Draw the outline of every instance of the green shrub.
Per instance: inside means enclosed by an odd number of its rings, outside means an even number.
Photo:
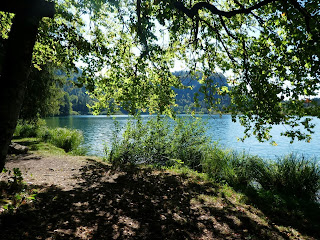
[[[38,137],[39,131],[41,131],[41,129],[45,128],[45,121],[41,119],[35,119],[37,120],[29,121],[19,120],[15,130],[14,136],[22,138],[34,137]]]
[[[47,130],[43,136],[42,134],[42,139],[53,144],[54,145],[65,150],[67,152],[76,151],[74,150],[78,149],[83,140],[83,136],[81,132],[82,131],[63,128],[54,128],[56,129],[51,129]]]
[[[171,158],[178,159],[184,162],[185,164],[193,169],[200,171],[202,170],[202,163],[204,159],[207,155],[207,151],[210,149],[211,143],[210,139],[206,134],[206,130],[205,123],[203,123],[201,119],[187,118],[178,118],[175,123],[173,131],[171,131],[170,142],[170,148]]]
[[[113,136],[112,147],[110,151],[106,148],[107,161],[108,160],[113,163],[123,164],[128,163],[157,163],[161,162],[165,159],[167,159],[168,139],[167,128],[169,127],[165,121],[160,121],[159,118],[155,119],[153,118],[149,119],[145,124],[140,117],[139,119],[133,120],[129,120],[127,124],[121,140],[119,134],[120,130],[118,126],[117,122],[115,122],[115,129]]]
[[[120,139],[120,127],[116,122],[111,149],[106,149],[107,158],[112,164],[138,163],[142,163],[171,166],[188,167],[206,174],[215,181],[227,183],[232,186],[243,189],[244,188],[259,191],[272,192],[296,198],[315,199],[317,193],[320,189],[320,167],[313,161],[305,159],[296,155],[290,155],[276,161],[271,161],[247,154],[244,152],[240,153],[230,150],[221,148],[217,143],[212,144],[206,134],[204,125],[196,119],[192,118],[187,118],[177,119],[175,122],[166,118],[151,118],[147,121],[142,121],[141,118],[129,121]]]
[[[203,172],[207,173],[210,178],[216,181],[226,182],[230,185],[235,186],[249,186],[254,180],[254,175],[252,170],[256,164],[262,162],[262,159],[256,156],[252,156],[245,153],[238,153],[232,150],[224,149],[216,143],[207,151],[206,155],[203,159],[202,164],[203,168]]]
[[[187,165],[193,167],[200,166],[203,151],[202,150],[208,143],[209,139],[205,136],[205,132],[202,125],[196,120],[192,119],[179,119],[175,122],[166,118],[161,118],[160,116],[148,119],[148,121],[144,121],[140,118],[128,121],[124,132],[121,139],[119,135],[120,131],[116,123],[113,137],[111,150],[106,148],[106,157],[109,162],[122,164],[127,163],[142,163],[166,165],[174,164],[177,160],[182,161]]]
[[[31,137],[35,137],[40,139],[44,142],[49,142],[57,147],[64,149],[66,152],[70,152],[76,155],[86,155],[86,149],[80,146],[83,141],[83,136],[81,131],[64,128],[60,128],[50,129],[46,126],[45,121],[41,119],[38,119],[31,122],[19,121],[14,134],[17,137],[24,138]]]
[[[273,161],[262,159],[256,156],[252,156],[244,153],[238,153],[220,148],[218,145],[214,145],[202,162],[203,172],[207,173],[210,178],[216,181],[220,181],[227,182],[229,185],[242,188],[245,187],[260,186],[260,190],[269,191],[285,195],[285,196],[301,198],[312,200],[316,199],[317,193],[320,189],[320,166],[314,161],[310,160],[306,160],[303,156],[299,157],[296,155],[292,154],[282,158],[277,161]]]
[[[318,191],[320,190],[320,166],[314,161],[305,159],[305,157],[294,154],[291,154],[280,159],[276,162],[267,166],[263,173],[257,181],[261,184],[264,189],[276,191],[282,194],[287,195],[298,197],[298,198],[315,199]]]

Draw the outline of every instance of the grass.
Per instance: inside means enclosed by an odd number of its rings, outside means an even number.
[[[23,237],[27,239],[46,238],[50,237],[68,239],[128,239],[132,238],[141,239],[279,239],[319,239],[319,220],[320,208],[319,204],[310,202],[294,201],[265,190],[256,191],[248,189],[244,191],[237,191],[226,183],[214,181],[207,173],[200,173],[189,168],[178,161],[169,167],[148,165],[118,165],[117,167],[97,161],[91,161],[80,170],[80,174],[76,178],[80,181],[76,188],[67,192],[54,186],[41,190],[42,186],[23,187],[27,189],[16,195],[15,191],[7,195],[2,194],[2,200],[6,197],[7,201],[0,204],[15,204],[15,210],[0,214],[0,220],[3,224],[0,228],[2,235],[5,239],[14,239]],[[17,140],[31,148],[33,153],[40,154],[66,154],[64,150],[58,151],[52,144],[42,143],[36,138],[28,138]],[[3,185],[2,188],[8,189],[8,185]],[[27,199],[34,196],[36,199]]]
[[[286,195],[292,198],[297,198],[305,200],[317,200],[320,189],[320,165],[314,160],[310,159],[306,159],[302,156],[292,155],[285,156],[277,161],[272,161],[264,159],[244,153],[238,153],[234,151],[222,148],[216,143],[212,143],[206,135],[205,127],[196,119],[179,119],[174,123],[168,121],[167,119],[158,117],[159,118],[152,118],[145,122],[138,118],[136,121],[129,121],[123,133],[122,137],[118,136],[120,131],[117,127],[113,136],[112,148],[106,150],[106,160],[115,165],[132,164],[137,164],[141,163],[167,167],[178,166],[183,169],[189,168],[205,174],[213,181],[222,183],[226,183],[238,189],[248,190],[252,189],[257,190],[261,188],[265,191],[273,192],[276,195]]]
[[[69,152],[75,155],[85,155],[87,150],[81,146],[81,145],[84,140],[82,132],[76,129],[60,128],[51,129],[47,127],[44,120],[39,119],[32,122],[18,122],[14,135],[14,137],[18,139],[21,138],[37,138],[46,143],[50,143],[54,145],[59,148],[65,149],[65,152]]]
[[[29,137],[31,138],[25,138],[13,139],[13,142],[15,142],[28,147],[32,154],[33,153],[37,153],[43,155],[63,155],[67,153],[64,150],[64,149],[58,147],[48,142],[43,142],[41,139],[33,137]]]

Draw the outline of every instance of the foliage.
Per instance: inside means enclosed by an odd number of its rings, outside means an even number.
[[[172,58],[179,59],[186,64],[188,70],[204,72],[201,80],[204,84],[202,90],[205,94],[207,102],[212,108],[216,108],[215,94],[225,95],[229,90],[217,87],[208,76],[218,69],[225,71],[231,70],[230,83],[234,86],[230,94],[232,101],[231,109],[235,120],[237,114],[241,111],[240,121],[246,128],[246,136],[253,134],[260,140],[270,140],[270,124],[288,124],[289,130],[283,134],[291,138],[309,141],[313,126],[309,119],[302,119],[303,116],[312,114],[318,116],[318,111],[313,108],[302,108],[306,98],[316,95],[319,88],[319,30],[320,20],[318,0],[299,2],[294,0],[236,1],[221,1],[212,3],[199,1],[146,1],[126,1],[119,3],[117,15],[121,20],[119,24],[123,26],[118,34],[122,39],[114,39],[113,46],[118,55],[115,61],[111,60],[107,72],[95,81],[95,93],[100,101],[107,103],[114,99],[114,104],[129,108],[131,113],[135,109],[149,106],[153,109],[165,110],[164,106],[173,105],[172,96],[166,85],[175,86],[174,80],[170,78],[167,69],[172,67]],[[164,104],[155,108],[156,104],[148,99],[155,100]],[[306,132],[298,129],[298,125],[304,126]],[[157,90],[161,88],[168,89],[161,92],[161,96]],[[136,47],[141,51],[133,51]],[[166,74],[165,78],[159,70]],[[153,64],[159,68],[153,69]],[[287,101],[284,107],[283,100]],[[139,92],[143,89],[143,94]]]
[[[69,94],[71,103],[72,105],[72,111],[77,113],[80,114],[87,114],[89,113],[89,109],[88,106],[92,101],[89,95],[84,87],[80,88],[68,86],[64,86],[64,91],[65,91]]]
[[[83,155],[86,153],[86,149],[80,146],[83,142],[83,136],[81,131],[72,129],[62,128],[49,129],[46,125],[44,120],[38,120],[31,122],[26,122],[28,121],[21,122],[17,125],[16,130],[14,135],[19,138],[36,137],[40,139],[45,142],[48,142],[59,148],[65,149],[65,152],[70,152],[76,155]]]
[[[264,159],[244,153],[238,153],[234,151],[222,148],[216,143],[212,144],[209,139],[205,134],[205,128],[197,119],[187,118],[178,118],[176,122],[170,121],[166,118],[155,117],[148,120],[139,118],[136,120],[129,121],[121,137],[119,135],[121,130],[116,123],[111,149],[106,149],[107,160],[116,165],[131,164],[151,164],[169,167],[174,166],[183,169],[187,167],[200,172],[207,174],[208,178],[218,182],[226,183],[234,187],[242,189],[254,189],[257,191],[271,192],[300,199],[315,200],[320,189],[320,166],[315,161],[307,160],[302,156],[290,155],[283,157],[276,162]]]
[[[295,196],[299,198],[308,198],[314,200],[320,188],[320,168],[318,163],[314,160],[306,160],[303,156],[299,157],[299,155],[291,154],[280,159],[276,163],[270,164],[265,164],[262,169],[256,169],[255,174],[256,179],[261,185],[264,189],[272,191],[276,191],[281,193],[285,195]]]
[[[63,116],[67,116],[71,115],[72,109],[72,105],[69,94],[65,92],[63,95],[63,100],[60,106],[59,111],[59,115]]]
[[[208,106],[207,101],[205,98],[205,94],[203,94],[202,89],[205,86],[198,81],[202,79],[202,74],[199,72],[194,76],[187,71],[179,71],[172,73],[178,77],[185,88],[183,89],[173,89],[176,94],[175,100],[177,105],[174,110],[180,113],[198,112],[203,113],[209,113],[208,109],[209,105]],[[217,110],[221,111],[225,111],[230,104],[231,100],[229,96],[222,96],[216,93],[211,97],[216,100],[218,105]],[[227,80],[223,74],[214,74],[210,77],[214,84],[220,87],[224,87],[229,88]]]
[[[283,195],[303,199],[312,200],[316,200],[318,192],[320,189],[320,166],[314,161],[305,159],[303,156],[299,157],[293,154],[288,155],[281,158],[275,162],[246,154],[241,152],[241,154],[229,151],[216,147],[210,152],[203,165],[203,171],[207,173],[211,178],[220,181],[225,181],[232,186],[240,188],[254,188],[260,191],[270,191],[274,193],[279,193]]]
[[[14,136],[16,137],[23,138],[34,137],[38,137],[43,128],[45,128],[46,123],[45,122],[44,120],[37,118],[38,119],[26,120],[19,120],[15,130]]]
[[[8,181],[0,181],[0,213],[4,211],[5,213],[7,212],[12,213],[22,205],[33,201],[37,195],[36,190],[28,188],[27,184],[23,180],[22,174],[19,168],[13,168],[12,170],[8,170],[4,168],[2,171],[2,175],[7,175]]]
[[[136,163],[140,163],[166,165],[171,165],[180,161],[181,162],[188,166],[195,167],[199,166],[202,155],[201,149],[203,149],[209,143],[209,139],[204,135],[205,131],[203,126],[199,124],[198,120],[178,118],[176,122],[168,119],[157,116],[147,120],[140,118],[128,122],[126,128],[123,133],[121,140],[119,140],[120,129],[116,126],[111,149],[106,149],[107,160],[115,164]]]
[[[170,150],[172,159],[179,160],[185,164],[193,169],[202,170],[202,162],[205,157],[206,153],[209,149],[211,140],[206,134],[206,127],[204,122],[199,118],[194,118],[196,119],[186,117],[182,118],[177,117],[173,130],[171,134],[171,138],[169,144],[171,144],[171,148]]]
[[[40,117],[41,118],[57,114],[59,113],[59,106],[61,105],[63,97],[63,92],[61,88],[66,79],[56,74],[56,68],[49,64],[43,65],[41,70],[37,69],[34,67],[31,68],[31,72],[28,78],[28,85],[22,107],[20,114],[20,119],[29,120],[35,119]]]
[[[51,62],[58,67],[65,67],[69,74],[76,72],[75,63],[82,63],[83,73],[80,84],[84,84],[97,101],[93,106],[94,112],[106,107],[111,112],[121,107],[133,115],[138,110],[174,114],[172,109],[175,105],[175,94],[172,88],[185,88],[171,72],[177,59],[192,73],[203,72],[202,77],[199,81],[203,84],[201,91],[206,95],[205,99],[212,110],[217,108],[216,94],[223,96],[227,94],[232,98],[231,110],[234,120],[239,119],[241,124],[246,127],[246,136],[254,135],[260,140],[271,140],[270,124],[286,124],[289,128],[283,135],[296,139],[309,141],[313,126],[309,118],[302,118],[308,115],[319,116],[318,108],[311,106],[307,108],[303,107],[306,101],[316,95],[320,87],[320,49],[319,45],[320,27],[319,0],[300,1],[294,0],[248,0],[206,2],[197,0],[173,0],[165,1],[143,0],[134,1],[68,0],[56,1],[56,14],[54,19],[44,18],[40,26],[33,57],[33,67],[40,69],[46,63]],[[229,72],[229,83],[233,86],[231,90],[216,85],[209,76],[218,71]],[[1,14],[2,33],[1,38],[6,39],[12,16]],[[237,116],[240,111],[243,115]]]
[[[65,128],[58,128],[54,129],[51,129],[46,132],[42,137],[42,138],[56,146],[63,149],[67,152],[70,152],[77,149],[83,141],[83,137],[82,133],[78,130],[73,130]]]

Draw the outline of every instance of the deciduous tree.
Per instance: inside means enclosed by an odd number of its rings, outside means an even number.
[[[173,76],[171,72],[176,60],[183,62],[191,73],[201,71],[203,77],[199,80],[203,85],[202,90],[206,95],[208,107],[214,108],[216,101],[213,97],[216,93],[229,94],[232,98],[231,110],[235,120],[238,112],[240,121],[246,128],[246,136],[253,134],[260,140],[270,139],[269,131],[272,124],[286,124],[290,127],[284,135],[294,138],[309,140],[313,125],[307,115],[319,116],[317,108],[312,106],[312,98],[308,108],[305,107],[305,97],[309,98],[318,94],[320,77],[319,61],[320,51],[319,41],[320,31],[320,4],[318,0],[224,0],[210,1],[188,0],[65,0],[56,2],[56,14],[54,19],[44,19],[40,24],[32,62],[34,66],[39,68],[44,63],[48,61],[63,65],[71,71],[76,71],[75,63],[81,63],[83,70],[81,84],[85,85],[97,101],[93,108],[97,110],[102,107],[114,108],[120,106],[132,113],[138,109],[172,114],[175,97],[172,87],[183,87],[179,79]],[[13,113],[10,106],[16,104],[5,105],[6,99],[22,99],[20,92],[25,86],[6,80],[7,72],[13,65],[23,67],[25,74],[27,65],[16,64],[17,59],[25,59],[23,48],[13,49],[18,43],[6,47],[15,54],[6,54],[8,60],[2,61],[1,80],[11,85],[1,95],[1,112],[16,117],[18,113],[17,108]],[[232,90],[216,87],[209,76],[218,71],[229,72],[229,83],[233,85]],[[9,35],[20,34],[16,39],[27,41],[29,34],[38,27],[16,31],[13,24]],[[16,121],[7,122],[0,127],[12,129],[2,136],[6,145]],[[1,11],[6,11],[5,4],[1,3]],[[7,28],[2,28],[2,37],[6,34]],[[4,147],[1,151],[2,160],[6,151]],[[13,21],[19,21],[18,13]],[[21,24],[26,24],[25,15]],[[305,131],[299,130],[299,126],[303,126]],[[27,42],[20,46],[30,46]],[[30,1],[14,0],[24,2]]]

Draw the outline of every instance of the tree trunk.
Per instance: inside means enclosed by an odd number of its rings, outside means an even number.
[[[17,123],[27,84],[27,79],[30,69],[33,49],[35,42],[39,24],[41,17],[29,16],[21,13],[17,13],[13,21],[7,44],[3,61],[2,72],[0,76],[0,82],[1,86],[0,91],[0,173],[5,165],[5,161],[9,145]]]

